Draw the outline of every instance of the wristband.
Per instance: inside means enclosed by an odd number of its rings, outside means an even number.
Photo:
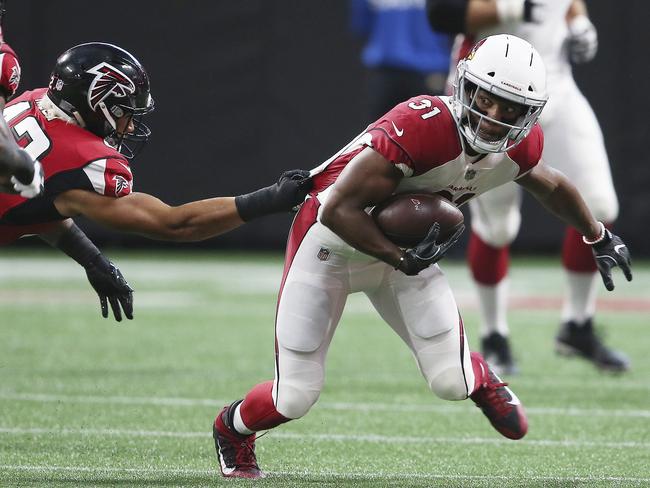
[[[592,23],[589,18],[585,15],[577,15],[571,19],[568,25],[569,32],[573,36],[579,35],[584,33],[592,27]]]
[[[500,21],[506,23],[504,22],[518,21],[522,19],[524,15],[524,0],[496,0],[497,15]]]
[[[74,224],[71,228],[62,235],[56,243],[55,246],[73,259],[85,268],[91,265],[94,259],[102,253],[99,250],[81,230]]]
[[[235,197],[235,203],[238,212],[242,220],[247,222],[255,218],[263,216],[274,212],[273,203],[274,192],[272,190],[273,186],[257,190],[253,192]]]
[[[601,242],[605,239],[606,235],[606,229],[603,223],[599,221],[598,224],[599,224],[601,229],[599,235],[596,239],[592,241],[588,240],[584,235],[582,238],[583,242],[588,245],[593,245],[597,244]]]

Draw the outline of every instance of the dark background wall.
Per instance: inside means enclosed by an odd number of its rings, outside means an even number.
[[[342,0],[323,2],[277,0],[200,1],[152,0],[99,2],[87,0],[46,1],[42,0],[12,0],[6,20],[5,36],[19,54],[23,68],[22,90],[46,85],[56,55],[77,43],[98,40],[115,43],[135,54],[149,71],[157,109],[148,120],[154,134],[147,148],[133,164],[136,190],[151,193],[172,204],[218,195],[234,195],[273,182],[282,170],[297,167],[311,168],[325,159],[365,127],[363,93],[364,73],[359,63],[360,42],[347,33],[347,3]],[[588,1],[593,20],[599,29],[601,48],[595,61],[576,70],[578,82],[593,105],[603,127],[621,202],[621,219],[616,227],[636,254],[650,254],[650,247],[645,226],[650,220],[650,204],[646,187],[650,182],[650,164],[646,155],[646,142],[650,139],[648,82],[650,72],[648,52],[650,7],[647,1],[635,0],[626,2]],[[241,248],[282,248],[290,221],[289,215],[268,218],[207,242],[202,246]],[[529,202],[525,203],[525,222],[515,248],[526,251],[556,251],[562,227]],[[152,244],[139,238],[111,233],[85,223],[87,231],[102,244],[141,246]]]

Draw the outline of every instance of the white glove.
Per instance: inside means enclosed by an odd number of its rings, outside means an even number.
[[[34,176],[32,182],[27,185],[20,182],[14,176],[10,177],[15,191],[25,198],[34,198],[43,192],[44,188],[44,175],[41,163],[37,159],[34,163]]]
[[[544,20],[547,7],[547,0],[495,0],[498,17],[501,23],[516,22],[525,22],[540,23]]]
[[[572,62],[577,63],[583,63],[591,61],[596,55],[598,48],[598,39],[597,30],[587,16],[583,15],[578,15],[572,19],[568,25],[569,33],[568,40],[569,56]]]

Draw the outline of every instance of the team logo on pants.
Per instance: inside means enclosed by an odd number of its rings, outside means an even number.
[[[468,169],[465,173],[464,178],[469,181],[470,180],[476,177],[477,171],[473,169]]]
[[[322,261],[327,261],[329,258],[330,254],[330,250],[326,248],[320,248],[320,249],[317,255],[317,258]]]

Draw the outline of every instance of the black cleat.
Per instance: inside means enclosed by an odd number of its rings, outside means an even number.
[[[507,337],[502,335],[497,332],[492,332],[491,334],[483,338],[481,342],[483,355],[485,359],[496,374],[505,376],[518,374],[519,370],[512,357],[509,342]]]
[[[594,365],[600,369],[615,372],[623,372],[628,370],[630,366],[629,359],[622,353],[608,348],[603,343],[594,330],[592,319],[588,319],[584,323],[579,324],[574,321],[565,322],[561,326],[556,339],[556,351],[560,354],[569,356],[577,355],[591,361]]]

